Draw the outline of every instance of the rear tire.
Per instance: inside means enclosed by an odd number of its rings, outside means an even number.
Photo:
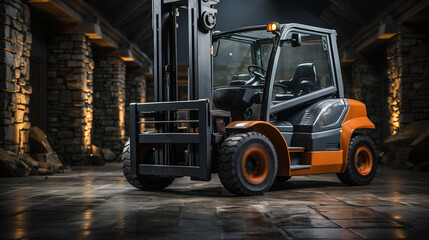
[[[137,175],[132,174],[131,169],[130,146],[130,141],[127,142],[123,150],[122,157],[122,171],[125,178],[131,185],[139,189],[149,191],[162,190],[169,186],[175,179],[171,177],[155,176],[149,175],[141,175],[135,176]],[[146,156],[143,153],[142,156]],[[143,161],[145,159],[140,159]]]
[[[217,160],[220,181],[226,189],[232,193],[239,195],[261,195],[270,189],[275,179],[277,171],[277,159],[275,150],[270,140],[260,133],[252,132],[236,134],[230,136],[222,143]]]
[[[356,135],[351,138],[349,145],[347,160],[347,165],[346,169],[344,173],[337,173],[338,178],[345,184],[353,186],[359,186],[368,184],[372,181],[375,176],[378,164],[377,151],[374,142],[368,136],[362,135]]]

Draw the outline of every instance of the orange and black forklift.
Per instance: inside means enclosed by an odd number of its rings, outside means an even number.
[[[269,189],[275,181],[286,181],[293,176],[329,173],[335,173],[342,182],[348,185],[368,185],[376,175],[377,157],[375,145],[368,136],[358,134],[354,130],[376,128],[367,116],[365,104],[344,98],[342,79],[335,30],[326,29],[298,24],[285,24],[271,23],[265,26],[248,27],[228,32],[214,32],[217,11],[214,7],[220,0],[153,0],[154,67],[155,103],[132,103],[130,107],[130,140],[122,151],[123,173],[130,184],[142,190],[158,190],[168,187],[177,177],[190,176],[192,180],[210,181],[213,173],[217,173],[224,187],[231,192],[240,195],[260,195]],[[179,9],[187,11],[189,47],[188,101],[178,101],[177,40]]]

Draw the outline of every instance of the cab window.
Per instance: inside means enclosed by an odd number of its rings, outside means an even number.
[[[228,39],[218,39],[219,48],[220,48],[217,54],[214,58],[214,87],[225,86],[229,86],[234,77],[244,75],[244,78],[248,77],[248,66],[253,65],[252,56],[252,44],[248,42],[241,41]]]
[[[332,74],[330,68],[330,61],[329,52],[326,39],[328,36],[305,33],[298,33],[301,35],[302,45],[295,47],[285,41],[280,49],[280,54],[277,68],[275,74],[272,96],[272,104],[274,105],[315,92],[333,86]],[[289,32],[285,39],[290,38],[294,32]]]

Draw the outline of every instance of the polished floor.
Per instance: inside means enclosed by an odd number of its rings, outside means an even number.
[[[190,181],[188,177],[178,179],[164,192],[145,192],[132,188],[122,177],[119,164],[112,164],[102,167],[80,167],[69,173],[46,177],[38,176],[23,178],[0,178],[0,239],[176,239],[315,239],[392,239],[396,238],[429,239],[429,173],[393,170],[386,167],[380,168],[375,180],[370,186],[360,187],[348,187],[340,183],[334,174],[313,176],[295,177],[288,182],[275,185],[272,190],[263,196],[253,197],[237,197],[224,190],[216,176],[211,182]]]

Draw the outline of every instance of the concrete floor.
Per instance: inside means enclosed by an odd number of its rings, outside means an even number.
[[[144,192],[131,187],[122,177],[119,164],[110,164],[103,167],[75,167],[73,172],[46,177],[38,176],[23,178],[0,178],[0,239],[188,239],[257,239],[324,238],[328,239],[391,238],[429,239],[429,173],[422,173],[411,171],[397,171],[386,167],[380,168],[375,180],[370,186],[360,187],[348,187],[340,183],[334,174],[292,178],[289,182],[275,185],[272,190],[263,196],[253,197],[237,197],[224,190],[216,176],[211,182],[190,181],[188,177],[178,179],[164,192]]]

